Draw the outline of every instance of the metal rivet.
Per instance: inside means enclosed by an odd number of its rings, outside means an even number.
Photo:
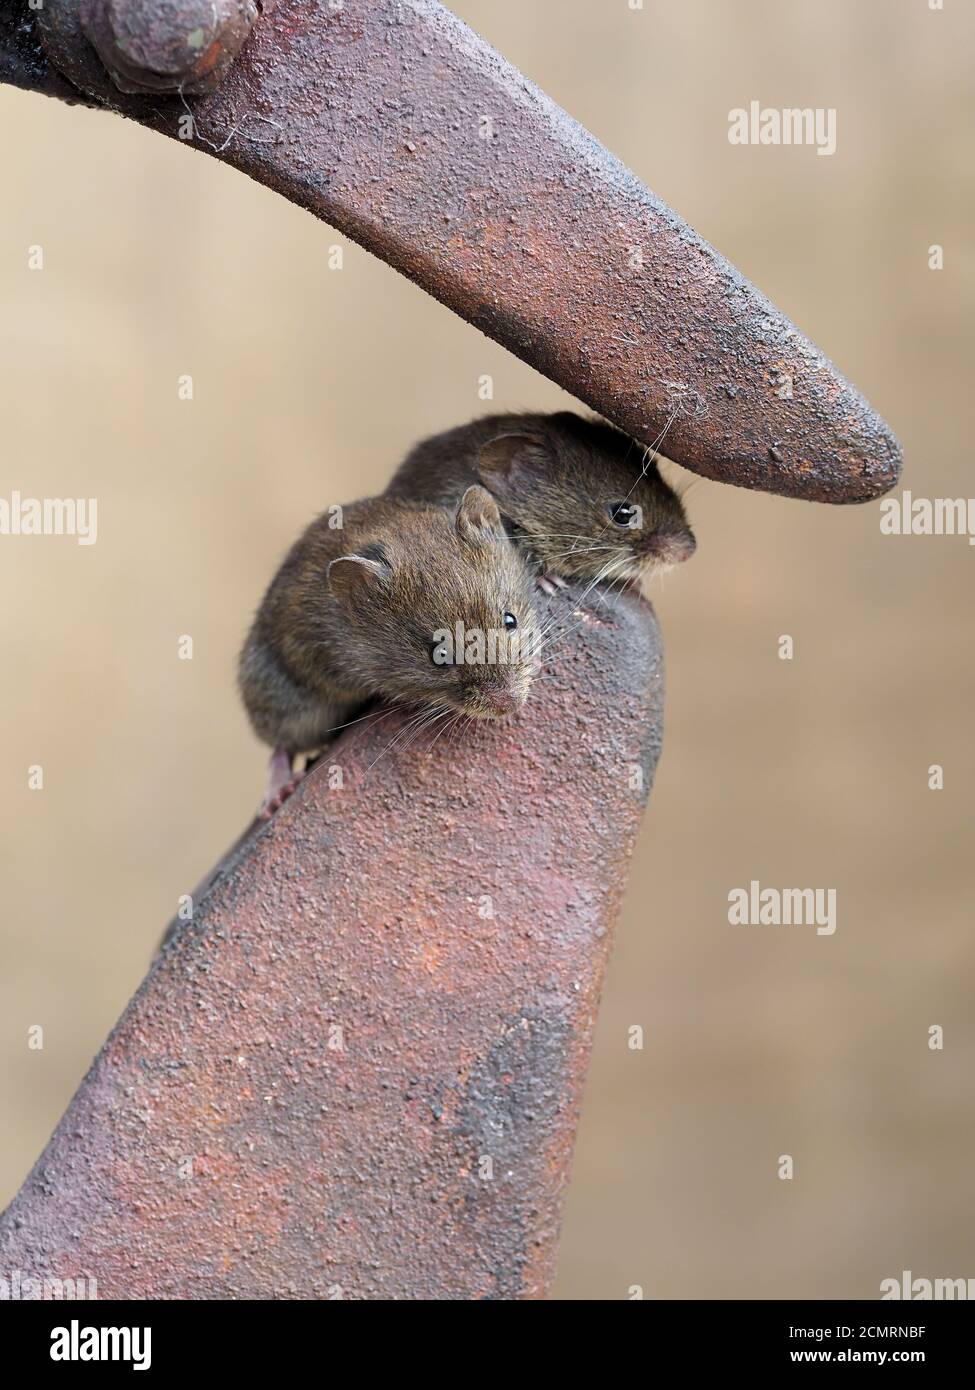
[[[255,0],[81,0],[80,25],[120,91],[132,94],[157,93],[200,94],[216,90],[250,33],[258,13]]]

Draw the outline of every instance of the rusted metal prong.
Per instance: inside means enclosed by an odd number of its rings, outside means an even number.
[[[187,138],[327,220],[635,437],[707,476],[735,484],[827,502],[856,502],[879,496],[897,482],[901,450],[889,429],[827,359],[767,299],[591,136],[436,0],[280,0],[261,15],[243,52],[216,92],[193,100],[190,124],[186,99],[125,97],[116,90],[81,34],[74,0],[48,0],[42,19],[49,56],[85,95],[173,136]],[[28,74],[21,84],[51,89]]]
[[[606,957],[629,857],[659,750],[662,685],[658,632],[646,605],[628,596],[593,606],[538,680],[525,710],[513,721],[471,728],[461,740],[390,746],[406,722],[399,713],[353,726],[264,830],[246,844],[195,915],[157,961],[83,1082],[46,1150],[0,1222],[0,1267],[27,1278],[96,1279],[99,1298],[519,1299],[543,1296],[552,1280],[558,1225]],[[572,600],[557,599],[556,610],[573,625]]]

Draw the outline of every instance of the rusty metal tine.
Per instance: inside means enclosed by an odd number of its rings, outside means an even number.
[[[720,481],[826,502],[856,502],[876,497],[895,485],[901,449],[888,427],[823,355],[767,299],[581,127],[436,0],[266,0],[251,36],[216,92],[197,98],[147,98],[119,93],[81,32],[77,0],[54,0],[39,12],[46,45],[57,65],[89,97],[174,137],[182,136],[324,219],[417,282],[454,311],[646,444],[667,431],[662,451],[689,468]],[[130,0],[150,25],[160,0]],[[44,80],[21,69],[20,83],[44,89]],[[18,64],[8,59],[0,75],[18,81]]]
[[[273,820],[237,853],[201,908],[161,956],[106,1043],[18,1196],[0,1219],[0,1267],[29,1279],[96,1279],[98,1298],[520,1299],[544,1296],[553,1276],[558,1226],[605,963],[629,857],[659,750],[662,688],[658,632],[646,605],[628,595],[583,623],[514,726],[480,724],[453,753],[445,740],[390,751],[373,774],[366,771],[402,727],[403,715],[351,727]]]

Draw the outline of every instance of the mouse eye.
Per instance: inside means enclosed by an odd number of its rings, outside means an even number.
[[[432,644],[430,647],[430,659],[435,665],[442,666],[452,666],[454,662],[452,646],[448,641],[441,641]]]
[[[503,615],[503,621],[505,630],[510,631],[517,629],[518,625],[518,621],[515,615],[509,611],[505,611]]]
[[[608,508],[609,517],[614,524],[622,528],[629,528],[634,525],[639,511],[638,507],[625,501],[617,501],[610,504]]]

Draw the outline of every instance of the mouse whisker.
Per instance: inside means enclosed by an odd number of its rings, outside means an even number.
[[[332,727],[324,731],[327,734],[332,734],[358,723],[370,719],[377,720],[390,714],[392,710],[388,708],[381,708],[377,709],[370,709],[366,713],[344,723]]]
[[[417,745],[425,732],[433,728],[438,722],[446,717],[447,710],[436,712],[416,726],[410,738],[406,740],[402,746],[402,750],[405,751]],[[424,755],[429,756],[430,744],[424,751]]]
[[[572,548],[559,552],[554,552],[551,558],[556,559],[568,556],[589,554],[598,551],[615,550],[619,547],[609,544],[600,544],[584,547]]]
[[[622,565],[628,562],[629,557],[624,555],[608,563],[601,569],[597,578],[587,588],[583,598],[589,594],[600,580],[606,580],[611,575]],[[585,620],[581,618],[570,627],[557,634],[554,640],[553,651],[567,639],[572,633],[578,629]],[[582,597],[577,602],[577,607],[582,603]],[[551,645],[552,638],[545,645]]]
[[[459,712],[455,712],[453,719],[448,718],[446,723],[442,724],[435,734],[427,750],[428,757],[442,735],[450,730],[461,716]],[[434,723],[450,714],[450,710],[444,709],[433,722]]]
[[[387,753],[409,734],[413,732],[427,717],[428,711],[422,708],[418,713],[412,716],[404,726],[382,750],[375,760],[370,764],[366,771],[370,772]]]
[[[408,749],[418,742],[424,732],[432,727],[449,713],[449,708],[441,704],[430,708],[424,717],[414,729],[413,735],[403,746]]]
[[[624,555],[615,560],[608,561],[599,571],[595,577],[588,585],[576,602],[577,608],[584,601],[593,590],[618,564],[626,561],[627,557]]]

